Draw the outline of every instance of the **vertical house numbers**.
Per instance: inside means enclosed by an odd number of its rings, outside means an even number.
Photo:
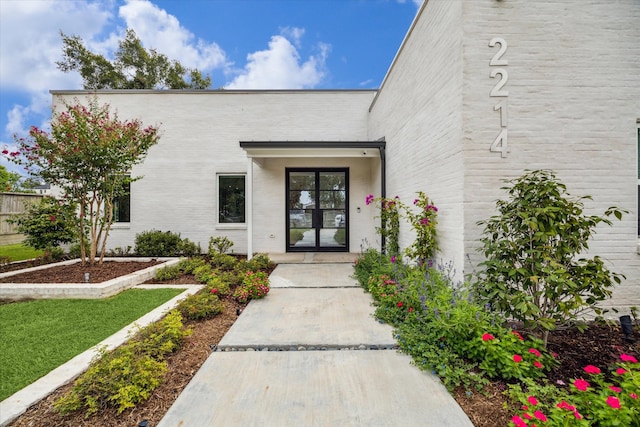
[[[504,87],[508,81],[508,70],[502,67],[508,66],[508,60],[503,58],[507,48],[507,44],[506,40],[500,37],[494,37],[489,41],[489,46],[493,48],[498,46],[498,49],[489,62],[490,70],[490,77],[497,80],[490,92],[490,98],[496,98],[497,103],[493,107],[494,111],[499,111],[500,115],[500,131],[490,147],[490,152],[500,152],[502,157],[507,157],[508,151],[508,127],[507,100],[509,93]]]

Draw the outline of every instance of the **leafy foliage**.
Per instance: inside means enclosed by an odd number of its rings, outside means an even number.
[[[94,262],[98,252],[102,263],[105,252],[107,238],[113,221],[113,201],[126,191],[126,183],[137,180],[128,175],[133,166],[143,161],[149,149],[159,141],[158,129],[152,126],[144,127],[139,120],[121,121],[116,114],[110,113],[108,104],[99,105],[96,97],[89,97],[87,107],[77,100],[74,105],[64,102],[65,112],[53,112],[51,134],[35,127],[31,127],[28,138],[17,138],[18,151],[9,153],[10,160],[25,167],[30,174],[60,188],[69,201],[77,204],[79,209],[79,220],[77,224],[77,235],[80,239],[82,261]],[[89,242],[84,238],[87,227],[89,231]]]
[[[592,258],[578,258],[588,247],[588,241],[599,223],[613,224],[607,217],[613,215],[620,220],[624,211],[615,207],[606,210],[602,216],[584,214],[583,201],[591,197],[571,198],[566,191],[566,186],[559,181],[550,170],[530,171],[521,177],[507,182],[508,200],[499,200],[496,205],[499,214],[479,223],[484,226],[481,251],[486,259],[475,288],[481,301],[509,317],[523,321],[527,327],[543,331],[546,340],[547,334],[558,326],[576,320],[580,313],[590,309],[600,314],[596,304],[610,296],[612,287],[625,276],[608,271],[602,259],[596,256]]]
[[[27,206],[25,212],[9,219],[8,222],[16,225],[18,231],[26,236],[24,243],[34,249],[50,251],[61,244],[70,243],[76,240],[77,223],[76,208],[72,203],[68,203],[51,197],[44,197],[37,202]]]
[[[59,69],[64,72],[78,71],[83,79],[83,85],[85,89],[206,89],[212,84],[209,76],[204,77],[197,69],[184,68],[178,61],[169,60],[167,56],[159,53],[154,49],[145,49],[140,40],[132,29],[127,29],[125,38],[119,42],[119,47],[115,54],[115,59],[111,62],[105,56],[89,51],[80,36],[69,36],[61,33],[63,45],[63,59],[56,63]]]
[[[228,252],[235,243],[225,236],[219,236],[217,237],[210,237],[208,249],[208,254],[212,255],[215,253],[221,253],[223,254]]]
[[[102,351],[98,358],[94,360],[88,370],[77,379],[70,391],[54,403],[54,407],[63,413],[84,409],[87,417],[106,406],[115,407],[119,413],[147,399],[151,393],[161,382],[167,368],[164,356],[179,348],[183,338],[189,335],[191,331],[183,327],[181,316],[177,311],[172,311],[162,321],[154,323],[143,329],[128,343],[110,352]]]
[[[136,234],[134,251],[137,255],[144,256],[161,257],[184,256],[192,256],[197,255],[201,252],[199,246],[195,244],[188,239],[182,239],[179,233],[174,233],[170,231],[165,232],[156,230],[151,230]]]
[[[190,295],[186,298],[178,305],[178,309],[184,318],[191,320],[198,320],[211,317],[222,312],[222,306],[217,295],[218,291],[212,292],[210,291],[206,292],[200,292]]]

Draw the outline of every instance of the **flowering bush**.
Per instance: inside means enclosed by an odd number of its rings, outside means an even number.
[[[545,372],[557,364],[556,359],[545,351],[541,340],[533,338],[524,339],[520,333],[514,330],[509,331],[505,328],[498,328],[497,337],[489,333],[484,333],[480,338],[476,338],[471,344],[472,348],[469,352],[469,357],[479,362],[480,369],[492,378],[502,378],[506,380],[530,378],[540,378],[545,376]]]
[[[634,356],[622,354],[615,370],[609,375],[614,381],[608,381],[598,367],[589,365],[584,368],[585,378],[574,379],[568,389],[559,389],[552,386],[540,387],[528,382],[526,392],[517,386],[511,389],[510,396],[522,403],[520,413],[512,417],[512,422],[516,427],[531,426],[544,417],[545,426],[635,426],[640,425],[640,402],[638,397],[640,393],[640,365]],[[536,396],[539,391],[543,396]]]
[[[268,277],[267,273],[260,271],[256,272],[248,271],[245,275],[242,283],[235,291],[233,295],[239,303],[245,303],[252,299],[259,299],[265,297],[270,290]]]
[[[376,227],[376,231],[385,241],[386,254],[391,256],[399,254],[399,239],[400,217],[400,209],[402,205],[398,197],[392,198],[376,198],[370,193],[364,201],[368,205],[374,203],[378,204],[380,211],[381,227]]]
[[[420,265],[432,263],[435,254],[438,250],[436,237],[437,213],[438,209],[421,190],[413,203],[418,209],[417,213],[401,202],[398,195],[391,199],[387,198],[376,198],[371,194],[366,197],[365,204],[379,203],[381,226],[375,229],[384,238],[387,255],[398,258],[400,254],[399,242],[400,218],[406,217],[415,233],[416,237],[413,243],[405,250],[405,254]]]
[[[409,258],[417,261],[419,265],[432,262],[436,252],[438,251],[438,245],[436,239],[437,235],[436,230],[438,209],[423,192],[418,192],[418,197],[414,200],[413,204],[419,208],[418,212],[413,212],[407,209],[406,214],[412,226],[416,233],[416,238],[410,247],[406,248],[406,253]]]

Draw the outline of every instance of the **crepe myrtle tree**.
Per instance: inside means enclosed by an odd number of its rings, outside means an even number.
[[[516,179],[506,181],[509,199],[496,202],[498,214],[477,224],[485,226],[479,250],[485,257],[485,261],[479,264],[483,267],[474,286],[478,297],[493,309],[503,313],[508,317],[522,321],[532,330],[541,334],[545,345],[550,331],[578,320],[582,313],[591,310],[598,314],[603,312],[596,307],[597,303],[611,296],[613,286],[620,283],[624,276],[610,271],[599,256],[589,258],[584,256],[589,240],[600,223],[612,226],[611,215],[620,220],[626,210],[615,207],[608,208],[603,215],[585,215],[584,210],[584,200],[591,200],[591,196],[571,197],[552,171],[546,170],[533,170]]]
[[[95,263],[99,252],[99,263],[103,262],[107,239],[113,220],[113,200],[125,193],[126,183],[140,179],[129,175],[133,166],[142,162],[150,148],[159,141],[159,128],[152,126],[144,127],[139,120],[120,120],[117,115],[111,112],[108,104],[100,105],[95,96],[90,96],[84,105],[76,98],[72,104],[63,100],[64,112],[53,111],[50,133],[36,127],[31,127],[28,138],[15,138],[18,150],[7,154],[10,160],[23,166],[29,173],[62,190],[65,198],[78,204],[78,233],[82,263]],[[88,242],[85,237],[88,229]]]

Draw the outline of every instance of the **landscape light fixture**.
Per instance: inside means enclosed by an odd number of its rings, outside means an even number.
[[[624,315],[619,318],[622,331],[624,335],[624,340],[631,343],[635,343],[635,339],[633,336],[633,324],[630,315]]]

